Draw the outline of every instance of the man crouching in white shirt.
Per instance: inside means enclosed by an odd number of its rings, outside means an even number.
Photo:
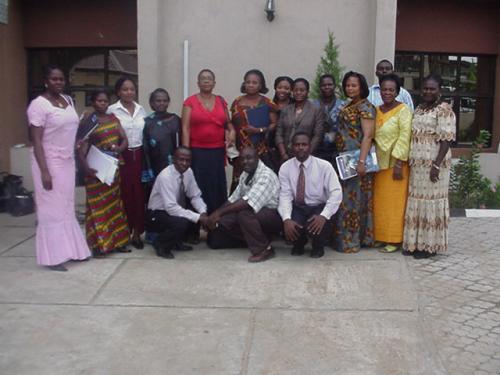
[[[191,250],[193,248],[182,243],[192,225],[199,222],[205,227],[207,223],[206,206],[201,196],[201,192],[196,182],[191,167],[191,150],[181,146],[174,153],[173,163],[161,171],[154,183],[148,204],[148,208],[146,216],[146,226],[148,231],[160,233],[152,244],[158,256],[166,258],[175,258],[171,250],[178,250],[182,251]],[[187,208],[189,201],[194,211]]]
[[[252,254],[247,260],[252,263],[261,262],[272,258],[275,254],[271,244],[273,234],[278,234],[282,227],[280,217],[276,209],[278,205],[279,191],[279,180],[275,173],[260,160],[255,149],[247,147],[240,152],[240,158],[243,168],[243,172],[239,179],[239,184],[226,203],[213,212],[209,217],[208,225],[210,230],[207,241],[208,246],[214,249],[241,247],[248,247]]]
[[[342,200],[342,189],[335,171],[330,163],[310,155],[311,149],[310,138],[307,133],[297,132],[292,139],[292,147],[295,157],[285,162],[279,169],[280,191],[278,211],[283,220],[285,238],[293,243],[292,255],[302,255],[309,236],[312,240],[312,248],[310,256],[315,259],[324,256],[324,247],[332,228],[329,221],[337,211]]]

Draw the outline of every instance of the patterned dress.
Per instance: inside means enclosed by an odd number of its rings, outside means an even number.
[[[443,102],[430,109],[424,109],[421,105],[416,108],[412,124],[412,138],[409,162],[410,166],[409,192],[405,217],[405,224],[403,248],[411,252],[416,251],[423,251],[433,253],[443,252],[447,250],[448,238],[449,212],[448,194],[451,162],[451,150],[448,151],[440,167],[438,181],[434,183],[430,181],[430,170],[440,148],[440,141],[454,141],[456,132],[456,119],[453,111],[449,104]]]
[[[259,142],[253,143],[250,137],[243,129],[249,126],[246,114],[246,110],[266,105],[269,106],[270,113],[278,113],[278,106],[272,101],[266,97],[260,95],[260,99],[256,107],[252,107],[241,104],[242,95],[234,100],[231,106],[231,110],[232,124],[234,125],[236,133],[236,140],[238,152],[247,147],[251,147],[256,149],[261,160],[269,167],[274,170],[276,169],[274,165],[267,137],[263,137]],[[239,181],[239,177],[242,172],[242,166],[238,158],[235,158],[233,164],[233,173],[231,191],[234,191]]]
[[[113,184],[110,186],[93,177],[85,176],[86,198],[86,234],[87,242],[89,246],[95,254],[103,254],[108,253],[115,249],[127,245],[129,238],[129,232],[126,215],[124,209],[120,193],[120,176],[118,168],[117,170]],[[118,145],[120,140],[119,127],[118,129],[119,120],[113,115],[108,115],[107,119],[99,124],[99,126],[94,130],[89,138],[89,143],[102,150],[107,146],[114,144]]]
[[[343,191],[343,200],[337,213],[334,218],[334,246],[337,251],[349,253],[358,252],[361,246],[373,246],[373,203],[372,199],[373,189],[373,174],[366,174],[363,178],[355,177],[341,182]],[[363,136],[361,124],[361,119],[375,119],[375,108],[365,98],[355,103],[347,102],[340,112],[339,118],[338,131],[336,135],[336,144],[338,153],[360,149]]]

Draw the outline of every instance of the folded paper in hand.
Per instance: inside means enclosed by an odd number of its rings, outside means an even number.
[[[91,144],[87,157],[87,163],[89,167],[97,171],[96,176],[101,182],[111,186],[114,180],[115,174],[118,167],[119,163],[118,159],[111,156],[103,152],[96,147]]]
[[[339,176],[342,180],[346,180],[351,178],[357,176],[357,172],[356,168],[359,160],[360,150],[347,151],[341,153],[336,157],[336,161],[339,173]],[[374,145],[372,146],[369,152],[365,161],[366,172],[368,173],[375,172],[379,171],[378,161]]]

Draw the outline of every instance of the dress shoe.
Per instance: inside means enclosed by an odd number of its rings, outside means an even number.
[[[158,256],[163,258],[170,259],[174,259],[174,257],[173,253],[169,250],[161,250],[163,251],[157,252],[157,254]]]
[[[174,245],[173,250],[180,251],[189,251],[193,250],[193,247],[188,245],[183,244],[182,242],[179,242]]]
[[[426,259],[432,257],[436,255],[436,253],[432,253],[425,251],[415,251],[413,254],[414,259]]]
[[[131,245],[137,249],[142,249],[144,248],[144,244],[140,239],[136,239],[131,241]]]
[[[310,257],[313,258],[320,258],[324,256],[324,250],[322,249],[313,249],[310,254]]]
[[[270,246],[269,247],[260,253],[255,255],[253,255],[248,258],[248,262],[253,263],[261,262],[265,261],[274,257],[275,255],[274,249]]]
[[[304,248],[303,247],[299,247],[293,246],[292,250],[291,251],[291,255],[294,256],[302,256],[305,252]]]
[[[68,270],[64,265],[60,264],[58,265],[56,265],[48,266],[49,269],[53,271],[57,271],[64,272],[68,271]]]

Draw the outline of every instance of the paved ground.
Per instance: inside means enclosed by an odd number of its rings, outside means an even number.
[[[36,266],[34,255],[34,220],[33,216],[16,219],[1,214],[0,223],[0,374],[354,374],[500,374],[500,219],[453,218],[451,232],[451,250],[448,255],[419,261],[396,254],[383,255],[371,249],[352,255],[330,252],[322,259],[290,257],[284,243],[278,243],[278,257],[262,264],[248,264],[246,250],[211,251],[200,245],[192,252],[177,254],[175,261],[155,258],[151,248],[70,265],[67,273],[52,272]]]

